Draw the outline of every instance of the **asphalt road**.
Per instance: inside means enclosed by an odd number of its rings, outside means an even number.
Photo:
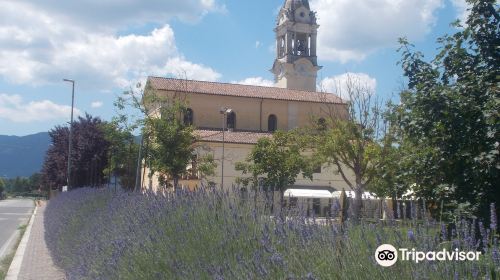
[[[16,240],[15,232],[20,225],[27,224],[28,220],[32,213],[34,208],[34,204],[33,200],[25,199],[10,199],[8,200],[0,200],[0,259],[7,255],[14,244]]]

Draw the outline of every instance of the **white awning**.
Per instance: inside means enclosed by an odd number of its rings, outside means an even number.
[[[333,198],[331,193],[327,190],[323,190],[305,189],[287,189],[284,193],[284,197],[296,197],[317,198]]]
[[[362,195],[362,199],[377,199],[377,197],[373,194],[369,192],[364,192]],[[356,196],[354,191],[345,191],[347,197],[350,198],[355,198],[355,196]],[[340,198],[341,192],[342,191],[336,191],[332,193],[332,196],[335,198]]]

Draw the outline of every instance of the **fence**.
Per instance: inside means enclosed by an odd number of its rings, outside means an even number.
[[[425,201],[419,200],[395,200],[386,198],[384,199],[370,197],[361,199],[361,208],[360,217],[366,219],[401,220],[430,218],[430,212]],[[284,197],[283,206],[289,211],[293,211],[308,216],[312,216],[326,218],[338,218],[342,220],[351,219],[354,215],[354,210],[355,198],[347,196],[344,191],[341,196],[337,198],[292,197]],[[275,207],[279,207],[279,202],[274,198]]]

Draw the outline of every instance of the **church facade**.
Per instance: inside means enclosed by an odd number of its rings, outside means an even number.
[[[288,131],[297,128],[306,127],[332,116],[333,111],[337,117],[342,117],[347,107],[345,102],[333,94],[316,92],[317,74],[321,68],[317,63],[316,46],[318,26],[316,22],[315,13],[310,10],[308,0],[287,0],[279,13],[275,30],[276,36],[276,58],[271,70],[275,77],[276,87],[268,87],[166,78],[148,77],[146,90],[161,96],[181,96],[188,104],[188,112],[184,117],[184,121],[193,125],[199,141],[196,148],[198,156],[211,152],[217,164],[216,175],[202,182],[197,173],[195,161],[189,168],[188,174],[179,182],[183,186],[191,189],[209,183],[226,188],[236,184],[237,178],[243,175],[235,169],[235,163],[246,161],[250,151],[261,137],[272,137],[272,133],[277,130]],[[317,169],[312,181],[299,176],[294,187],[300,188],[340,190],[347,187],[334,166],[324,166]],[[158,190],[158,173],[148,177],[147,165],[143,171],[142,189]]]

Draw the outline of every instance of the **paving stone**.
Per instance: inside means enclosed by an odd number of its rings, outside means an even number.
[[[61,280],[66,279],[64,271],[58,268],[54,263],[46,244],[44,234],[45,234],[44,223],[44,219],[45,205],[39,207],[35,216],[31,232],[24,255],[18,280]]]

